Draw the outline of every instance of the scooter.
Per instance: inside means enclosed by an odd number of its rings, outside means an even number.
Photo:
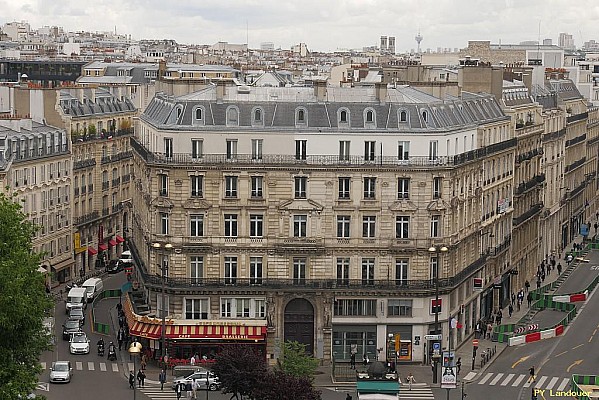
[[[108,355],[107,357],[109,361],[115,361],[117,360],[116,351],[114,347],[110,347],[108,351]]]
[[[98,356],[102,356],[103,358],[105,351],[104,344],[100,343],[99,345],[98,343],[97,353],[98,351]]]

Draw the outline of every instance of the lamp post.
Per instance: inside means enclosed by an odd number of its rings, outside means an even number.
[[[439,272],[439,267],[440,259],[438,256],[435,265],[435,269],[433,272],[434,276],[435,292],[435,307],[434,311],[435,323],[435,335],[439,334]],[[438,383],[438,355],[436,358],[433,353],[433,384]],[[431,255],[440,253],[438,252],[444,253],[448,251],[448,248],[445,246],[436,247],[432,245],[428,250]]]
[[[161,361],[164,362],[166,354],[165,335],[166,325],[165,294],[165,286],[166,276],[168,272],[168,261],[165,257],[164,251],[161,255],[163,257],[161,262],[157,264],[161,271],[161,316],[162,320],[161,333]],[[172,244],[168,243],[162,245],[161,243],[155,242],[151,245],[155,249],[160,249],[162,248],[169,251],[173,248]]]
[[[136,386],[135,382],[136,376],[136,361],[137,357],[141,354],[142,347],[141,343],[135,341],[133,342],[132,342],[128,350],[128,351],[130,355],[133,359],[134,365],[133,374],[134,378],[133,387],[133,399],[135,400],[136,398]]]

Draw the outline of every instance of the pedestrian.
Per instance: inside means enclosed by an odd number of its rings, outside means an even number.
[[[475,330],[475,338],[478,339],[480,338],[481,334],[481,324],[480,320],[479,320],[476,325]]]
[[[119,351],[121,351],[124,340],[124,330],[121,328],[120,328],[117,334],[118,347]]]
[[[530,291],[527,296],[528,308],[532,307],[531,306],[532,300],[533,299],[532,294]]]
[[[530,284],[528,280],[526,280],[525,283],[525,291],[528,293],[530,286]]]
[[[199,389],[199,381],[198,381],[195,379],[193,379],[192,384],[193,395],[193,399],[197,399],[197,392]]]
[[[346,395],[346,399],[344,400],[352,400],[352,396],[348,393]]]
[[[529,368],[529,377],[527,382],[529,383],[536,382],[535,369],[534,365]]]
[[[350,356],[350,369],[355,369],[356,355],[353,351]]]
[[[557,269],[558,275],[561,275],[562,269],[562,267],[561,262],[557,264]]]
[[[174,386],[176,387],[174,388],[177,398],[177,400],[181,400],[180,399],[182,395],[183,390],[184,392],[185,385],[182,383],[180,383]]]
[[[487,326],[487,339],[491,340],[493,327],[492,323],[489,322]]]
[[[138,387],[142,387],[144,386],[145,374],[141,369],[138,372],[137,377],[138,383]]]
[[[566,258],[566,263],[567,261],[568,265],[573,261],[573,257],[572,254],[568,254]]]
[[[598,227],[599,229],[599,224],[596,222],[594,225],[595,235],[597,232]]]
[[[511,318],[513,313],[514,309],[512,304],[511,303],[508,307],[509,318]]]
[[[536,288],[539,289],[541,285],[541,279],[539,278],[537,278],[536,284]]]
[[[146,354],[143,354],[141,358],[141,360],[140,364],[141,370],[145,370],[146,368],[147,362],[147,358]]]
[[[541,280],[544,284],[544,281],[546,277],[544,270],[541,275]]]
[[[410,372],[406,378],[407,383],[408,383],[409,389],[411,392],[412,388],[412,384],[416,382],[415,381],[413,374]]]
[[[511,297],[511,304],[514,305],[516,301],[516,296],[514,292],[512,292]]]
[[[185,385],[185,387],[187,399],[192,399],[193,393],[192,383],[191,382],[187,382]]]
[[[132,370],[131,372],[130,370],[129,379],[129,386],[131,389],[135,389],[135,377]]]
[[[369,360],[367,355],[365,354],[363,354],[363,365],[366,366],[368,365]]]
[[[161,386],[161,390],[163,390],[164,385],[166,381],[166,373],[165,369],[162,369],[159,375],[159,381]]]
[[[196,362],[195,356],[193,354],[190,359],[190,364],[191,366],[195,366]]]

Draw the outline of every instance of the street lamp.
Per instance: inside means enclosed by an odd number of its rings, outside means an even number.
[[[135,383],[136,375],[136,362],[137,356],[141,355],[142,347],[141,343],[135,341],[133,342],[132,342],[128,350],[128,351],[130,355],[133,359],[134,365],[133,374],[134,378],[133,385],[133,399],[135,400],[136,398],[136,387]]]
[[[162,262],[157,264],[161,271],[162,282],[161,283],[161,309],[162,307],[161,314],[162,321],[161,334],[161,346],[162,350],[161,355],[161,361],[164,362],[166,354],[165,335],[166,325],[165,294],[165,283],[166,277],[168,270],[168,261],[165,257],[165,253],[162,253]],[[152,247],[157,250],[162,248],[165,250],[170,251],[173,247],[171,243],[167,243],[163,245],[157,242],[152,243]]]
[[[435,269],[433,272],[434,276],[435,292],[435,306],[434,310],[435,322],[435,335],[439,334],[439,272],[439,264],[440,260],[439,257],[434,265]],[[436,357],[433,353],[433,384],[436,384],[438,381],[438,354]],[[431,255],[440,253],[438,252],[444,253],[448,251],[448,248],[445,246],[438,246],[440,247],[431,246],[428,250]]]

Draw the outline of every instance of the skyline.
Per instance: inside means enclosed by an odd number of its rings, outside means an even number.
[[[522,5],[513,0],[460,0],[458,8],[449,0],[396,0],[391,2],[382,0],[327,0],[324,7],[319,0],[307,0],[301,3],[272,0],[229,0],[225,2],[183,0],[165,5],[157,0],[133,0],[125,4],[114,0],[67,0],[60,2],[48,0],[0,0],[0,7],[3,11],[0,24],[15,21],[27,21],[33,30],[45,26],[61,26],[67,31],[115,32],[131,36],[133,40],[148,39],[173,39],[182,44],[211,44],[221,41],[232,43],[249,43],[249,48],[259,48],[261,42],[273,42],[275,46],[286,49],[303,41],[311,51],[333,51],[339,49],[360,49],[367,46],[378,46],[380,36],[395,36],[397,53],[417,48],[415,37],[419,30],[423,38],[421,49],[454,48],[465,48],[470,40],[489,40],[493,43],[516,44],[523,41],[551,38],[556,45],[559,32],[571,33],[578,48],[589,39],[599,39],[599,32],[592,29],[599,21],[599,4],[590,0],[582,0],[574,4],[561,0],[531,0]]]

